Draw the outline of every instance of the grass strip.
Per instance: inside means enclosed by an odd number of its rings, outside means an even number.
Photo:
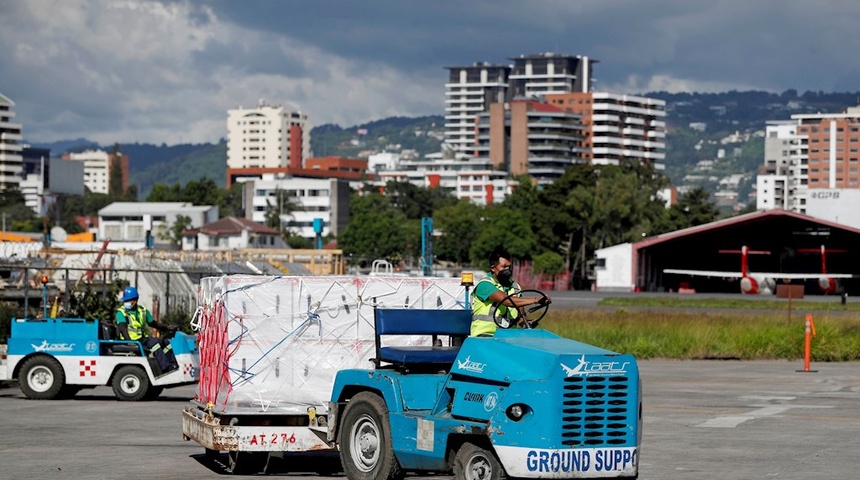
[[[618,297],[607,297],[598,302],[599,306],[663,307],[668,308],[705,308],[779,310],[786,310],[788,306],[788,299],[732,298],[704,297],[672,297],[662,296],[658,297],[638,296],[620,296]],[[796,309],[823,311],[860,311],[860,302],[848,302],[844,305],[835,301],[821,301],[801,299],[793,299],[791,308]]]
[[[760,315],[704,312],[698,313],[655,311],[599,310],[577,309],[549,313],[540,326],[561,336],[621,353],[630,353],[640,359],[658,358],[673,359],[738,359],[745,360],[778,359],[794,360],[803,358],[805,319],[801,314],[789,323],[783,313],[764,313]],[[813,317],[818,336],[812,340],[812,361],[860,361],[860,316],[842,315],[832,317],[824,316]]]

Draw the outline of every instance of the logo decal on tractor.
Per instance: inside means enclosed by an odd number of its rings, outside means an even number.
[[[73,343],[53,343],[49,344],[47,340],[43,340],[42,344],[38,345],[32,344],[31,345],[36,352],[67,352],[72,350],[75,344]]]
[[[461,362],[457,360],[458,367],[459,369],[469,371],[475,373],[482,373],[486,365],[485,363],[474,362],[470,360],[470,356],[466,356],[468,357]]]
[[[605,362],[589,362],[585,360],[584,354],[578,361],[578,365],[572,368],[562,363],[560,365],[564,370],[567,377],[575,376],[604,375],[619,375],[626,374],[625,368],[631,362],[617,362],[613,361]]]
[[[496,392],[490,392],[486,397],[484,403],[484,407],[485,411],[489,412],[495,409],[498,402],[498,397]]]

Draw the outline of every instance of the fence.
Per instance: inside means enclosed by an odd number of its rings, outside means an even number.
[[[59,307],[64,310],[70,310],[71,293],[87,287],[101,293],[104,296],[113,295],[112,286],[121,281],[126,281],[132,286],[140,286],[143,276],[150,276],[150,281],[159,288],[153,289],[151,298],[142,297],[141,301],[148,303],[154,316],[176,313],[192,314],[196,308],[197,301],[196,288],[191,282],[189,276],[219,275],[231,272],[143,269],[56,267],[48,266],[36,268],[24,265],[0,265],[0,300],[9,304],[17,304],[19,308],[17,316],[35,316],[41,314],[47,296],[48,306],[58,297],[62,299]],[[51,280],[42,286],[41,278],[44,274]],[[153,276],[159,279],[153,282]]]

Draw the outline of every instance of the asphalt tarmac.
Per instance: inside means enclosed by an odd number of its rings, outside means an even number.
[[[640,362],[644,403],[644,431],[640,455],[640,479],[656,480],[695,479],[747,480],[752,479],[857,479],[860,453],[860,363],[812,363],[811,372],[798,372],[803,362],[765,361],[648,361]],[[223,458],[208,460],[199,444],[182,440],[180,413],[195,387],[182,387],[165,391],[157,401],[133,403],[117,402],[107,386],[83,391],[71,400],[37,401],[25,399],[16,385],[0,385],[0,479],[177,479],[188,480],[224,478]],[[299,479],[346,478],[342,475],[330,477],[289,471],[299,467],[308,471],[337,461],[332,458],[288,461],[275,464],[272,476]],[[412,476],[408,478],[448,479],[452,476]]]

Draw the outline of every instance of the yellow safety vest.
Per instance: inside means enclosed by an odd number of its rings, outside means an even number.
[[[488,274],[480,280],[471,294],[471,299],[473,318],[470,330],[470,336],[491,335],[495,333],[497,326],[493,320],[495,312],[497,308],[501,310],[501,315],[507,315],[511,320],[516,319],[519,315],[518,309],[509,307],[502,305],[496,307],[491,299],[484,301],[476,296],[477,286],[482,282],[489,282],[495,287],[508,295],[518,292],[522,289],[514,281],[511,286],[506,288],[501,285],[493,276]]]
[[[138,340],[143,337],[148,335],[146,319],[147,310],[144,306],[138,305],[135,311],[130,311],[121,306],[118,310],[126,319],[128,334],[129,332],[129,340]]]

